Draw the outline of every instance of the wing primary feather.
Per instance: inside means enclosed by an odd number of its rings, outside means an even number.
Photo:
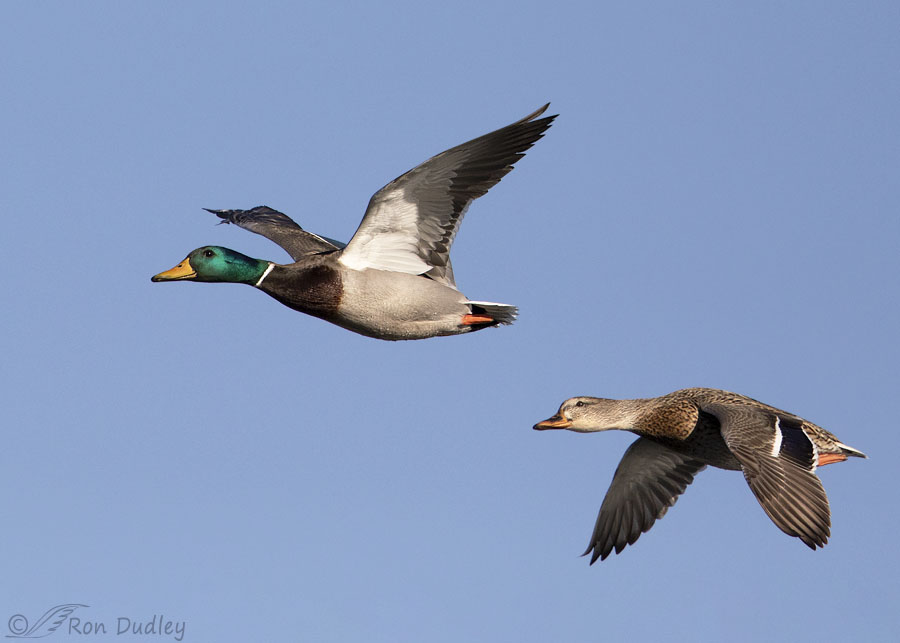
[[[598,560],[605,560],[614,550],[618,555],[627,545],[632,545],[662,517],[693,480],[695,475],[704,469],[706,465],[700,461],[680,453],[648,438],[640,437],[626,451],[617,469],[600,509],[589,544],[583,555],[591,554],[591,565]]]
[[[556,116],[534,120],[546,110],[545,106],[519,121],[442,152],[395,179],[374,194],[358,229],[340,257],[340,261],[350,268],[360,270],[368,268],[420,274],[454,287],[452,270],[447,269],[449,252],[461,222],[472,201],[482,196],[512,170],[514,165],[535,142],[541,138]]]
[[[338,250],[342,245],[306,231],[288,216],[268,206],[258,206],[249,210],[216,210],[207,208],[203,209],[223,219],[219,223],[230,223],[265,237],[282,247],[296,261],[304,256]]]

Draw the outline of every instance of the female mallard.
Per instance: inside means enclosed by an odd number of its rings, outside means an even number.
[[[640,436],[626,451],[615,473],[599,513],[586,555],[592,552],[591,563],[605,559],[615,547],[616,554],[652,527],[707,464],[729,470],[742,470],[752,492],[776,526],[789,535],[796,536],[812,549],[824,546],[830,533],[830,511],[824,488],[815,474],[817,466],[843,461],[849,456],[866,457],[863,453],[838,441],[834,435],[809,421],[739,394],[711,388],[687,388],[657,398],[620,400],[584,397],[567,399],[554,416],[535,425],[534,430],[567,429],[578,432],[593,432],[614,429],[632,431]]]
[[[226,248],[211,245],[194,250],[178,265],[151,278],[154,282],[180,280],[241,283],[256,287],[287,306],[364,335],[385,340],[421,339],[435,336],[460,334],[514,321],[518,309],[510,305],[468,300],[456,287],[448,252],[470,203],[493,187],[549,128],[555,116],[539,118],[549,104],[517,122],[436,155],[374,193],[359,228],[347,245],[307,232],[285,215],[265,206],[244,210],[209,210],[224,220],[266,237],[284,248],[295,262],[285,265],[251,258]]]

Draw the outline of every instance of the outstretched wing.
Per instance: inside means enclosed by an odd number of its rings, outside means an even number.
[[[830,534],[830,510],[823,486],[815,474],[815,447],[802,429],[802,420],[788,414],[781,414],[747,406],[709,404],[703,406],[703,410],[715,415],[721,424],[721,433],[728,447],[741,464],[745,478],[758,501],[776,526],[789,535],[798,537],[812,549],[824,546]]]
[[[634,544],[641,534],[648,531],[677,500],[698,473],[706,467],[703,462],[677,452],[650,439],[641,437],[631,444],[619,464],[601,507],[588,548],[583,555],[591,554],[591,564],[609,556],[614,548],[618,555],[628,544]]]
[[[414,274],[425,274],[438,281],[455,287],[449,263],[449,251],[463,217],[472,200],[482,196],[505,176],[532,145],[541,138],[556,116],[534,120],[548,108],[548,104],[517,122],[438,154],[394,180],[373,195],[360,226],[341,255],[340,261],[351,268],[360,270],[370,268]]]
[[[216,210],[204,208],[222,219],[222,223],[231,223],[250,231],[261,235],[276,243],[288,252],[295,261],[306,255],[333,251],[344,247],[345,244],[319,236],[304,230],[286,215],[267,206],[258,206],[249,210]]]

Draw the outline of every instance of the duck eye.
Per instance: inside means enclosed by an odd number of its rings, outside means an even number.
[[[208,258],[212,258],[215,254],[212,250],[208,249],[204,251],[203,255]]]
[[[577,407],[581,407],[585,406],[585,405],[584,401],[578,400],[580,401],[577,401],[575,406]]]

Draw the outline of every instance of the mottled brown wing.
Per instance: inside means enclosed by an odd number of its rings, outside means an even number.
[[[703,406],[703,410],[714,415],[720,422],[722,435],[728,447],[741,464],[744,475],[752,491],[771,520],[788,535],[795,536],[811,548],[824,547],[830,534],[830,512],[827,498],[821,482],[815,475],[815,448],[803,430],[801,420],[788,414],[780,414],[750,406],[708,404]]]
[[[621,460],[600,509],[589,545],[584,555],[591,553],[591,564],[609,556],[613,549],[619,554],[626,545],[635,543],[641,534],[649,530],[657,520],[661,518],[705,466],[703,462],[681,454],[650,439],[641,437],[631,444]]]

